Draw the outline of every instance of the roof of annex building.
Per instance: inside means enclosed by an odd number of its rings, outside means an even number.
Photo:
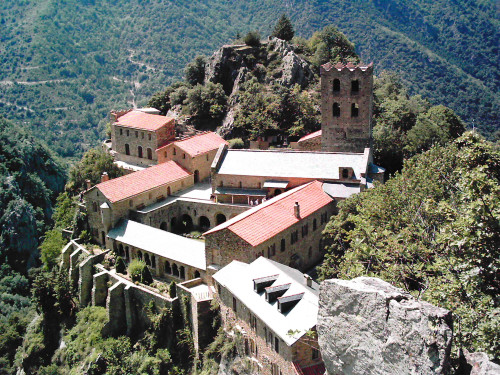
[[[163,163],[104,182],[97,184],[96,186],[108,200],[114,203],[122,200],[130,198],[136,195],[147,191],[170,183],[183,178],[187,177],[191,174],[173,160]]]
[[[223,175],[258,176],[281,178],[306,178],[322,180],[335,180],[339,179],[339,167],[348,167],[353,168],[356,179],[360,179],[362,173],[366,173],[368,162],[367,152],[363,153],[342,153],[320,152],[256,150],[248,150],[230,149],[222,156],[223,158],[217,173]]]
[[[203,270],[206,270],[205,250],[205,245],[203,242],[181,236],[159,229],[130,220],[123,220],[115,227],[109,231],[108,237],[133,247],[149,252],[167,259]]]
[[[223,229],[228,229],[253,246],[256,246],[272,238],[276,235],[313,213],[332,202],[333,200],[329,195],[324,192],[321,181],[314,181],[295,188],[279,195],[219,225],[205,233],[205,236]],[[298,202],[300,207],[300,219],[295,216],[294,211],[295,202]]]
[[[151,131],[155,131],[174,120],[173,118],[154,114],[152,114],[137,110],[133,110],[119,117],[115,123],[115,125],[140,129]]]
[[[158,151],[173,144],[181,149],[191,156],[195,156],[203,154],[213,150],[217,150],[221,144],[229,144],[222,137],[217,134],[213,132],[205,132],[205,133],[194,135],[194,136],[172,142],[164,146],[157,149]]]
[[[299,139],[298,142],[301,142],[309,140],[317,137],[321,137],[322,135],[322,131],[321,129],[317,131],[306,135]]]
[[[264,257],[260,257],[249,264],[233,261],[212,276],[216,281],[227,289],[289,346],[293,345],[297,341],[309,330],[313,328],[317,323],[319,285],[313,281],[309,288],[304,274],[297,270]],[[254,290],[254,280],[271,277],[270,280],[275,280],[269,287],[290,285],[281,298],[302,295],[300,299],[289,311],[283,313],[278,310],[278,302],[267,302],[263,291],[259,293]],[[293,330],[293,334],[288,333]]]

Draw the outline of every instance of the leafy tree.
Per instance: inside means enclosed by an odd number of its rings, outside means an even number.
[[[62,249],[66,243],[66,242],[63,238],[61,231],[58,229],[52,229],[46,233],[43,241],[40,247],[41,259],[43,263],[45,268],[49,270],[55,267],[58,263],[59,258],[61,254]]]
[[[142,268],[141,275],[141,282],[146,285],[148,285],[152,284],[153,280],[151,273],[151,272],[148,266],[146,266]]]
[[[195,86],[187,92],[187,97],[185,101],[189,113],[196,116],[201,120],[209,120],[220,119],[224,113],[225,107],[227,102],[227,98],[224,92],[222,85],[209,82],[205,85],[197,85]]]
[[[334,63],[339,62],[345,63],[349,61],[355,63],[359,63],[359,58],[355,51],[354,44],[348,40],[346,36],[333,25],[330,25],[325,27],[320,31],[315,32],[309,41],[309,48],[314,55],[313,58],[313,62],[318,66],[328,62]]]
[[[148,266],[142,261],[135,259],[130,262],[127,272],[133,281],[141,281],[141,276],[144,268]]]
[[[114,164],[113,159],[110,155],[101,149],[96,148],[90,150],[85,153],[81,161],[78,163],[70,170],[69,179],[66,187],[67,191],[76,193],[86,189],[86,180],[90,180],[91,184],[94,185],[100,182],[102,173],[107,172],[110,179],[118,177],[123,175],[122,170]]]
[[[123,275],[126,271],[126,266],[124,261],[122,257],[120,256],[119,255],[116,259],[115,268],[117,273],[122,273]]]
[[[258,47],[260,44],[260,35],[258,31],[251,31],[247,33],[243,39],[243,41],[246,45],[254,47]]]
[[[184,72],[187,83],[193,86],[199,84],[203,84],[205,76],[205,70],[206,60],[204,56],[197,56],[194,60],[185,67]]]
[[[500,283],[500,224],[500,153],[475,133],[466,133],[452,144],[435,147],[408,160],[401,172],[385,184],[352,197],[339,204],[339,214],[332,219],[325,229],[324,236],[328,244],[326,257],[320,272],[322,278],[336,277],[350,279],[361,275],[376,276],[392,283],[431,303],[452,310],[456,321],[456,345],[472,351],[484,351],[497,360],[500,352],[500,341],[498,336]]]
[[[294,36],[294,31],[292,23],[286,15],[287,14],[283,14],[278,21],[271,35],[278,38],[287,41],[291,41]]]

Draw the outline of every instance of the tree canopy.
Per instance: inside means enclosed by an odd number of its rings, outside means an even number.
[[[339,214],[331,219],[324,232],[324,237],[328,244],[325,261],[320,272],[322,278],[336,277],[349,279],[363,275],[379,277],[394,284],[431,303],[451,310],[455,317],[455,345],[474,351],[485,351],[498,361],[500,353],[500,236],[500,152],[474,132],[469,132],[447,146],[437,146],[408,160],[403,169],[385,184],[356,195],[339,204]]]
[[[293,38],[295,33],[294,30],[293,26],[290,20],[286,15],[287,14],[283,14],[278,21],[271,35],[280,39],[287,41],[291,41]]]

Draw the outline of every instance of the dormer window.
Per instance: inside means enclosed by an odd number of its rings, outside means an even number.
[[[268,303],[272,303],[276,301],[278,298],[282,296],[287,292],[291,285],[291,283],[287,283],[289,284],[285,284],[276,286],[265,287],[265,298]]]
[[[279,297],[277,298],[278,304],[278,310],[283,314],[288,312],[295,307],[300,300],[301,300],[304,295],[304,293],[298,293],[300,294],[289,295],[291,296]]]
[[[253,279],[254,289],[255,292],[259,294],[265,290],[265,288],[271,286],[277,279],[279,275],[272,275],[270,276]]]

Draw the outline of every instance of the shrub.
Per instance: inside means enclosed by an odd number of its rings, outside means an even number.
[[[241,149],[245,148],[244,141],[240,138],[233,138],[235,139],[231,139],[228,141],[230,150],[231,149]]]
[[[260,35],[258,31],[251,31],[247,33],[243,40],[246,45],[255,47],[260,45]]]
[[[173,280],[169,285],[169,287],[168,292],[170,297],[172,298],[176,297],[176,284]]]
[[[131,261],[128,267],[128,273],[133,281],[141,281],[141,277],[143,268],[147,265],[142,261],[136,259]]]
[[[123,275],[126,271],[126,266],[124,261],[122,257],[120,256],[118,256],[116,260],[115,266],[117,274],[118,273],[122,273]]]
[[[141,273],[141,282],[146,285],[149,285],[153,283],[153,280],[152,275],[148,266],[145,265],[142,270]]]

